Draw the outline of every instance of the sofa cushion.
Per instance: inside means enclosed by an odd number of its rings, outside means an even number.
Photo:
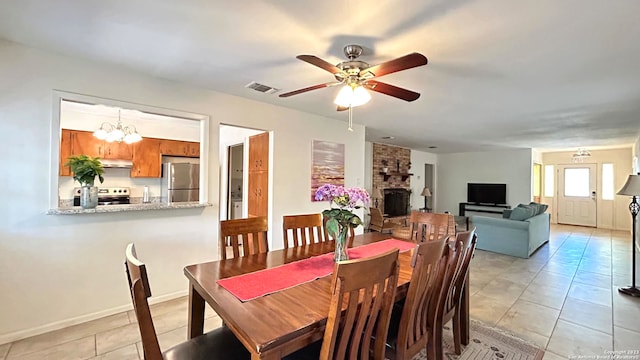
[[[512,220],[518,220],[522,221],[532,217],[536,215],[537,211],[537,209],[533,206],[520,204],[515,208],[513,209],[510,215],[509,219]]]
[[[537,211],[536,210],[536,215],[539,215],[547,211],[548,206],[547,204],[543,204],[539,203],[531,202],[529,205],[535,206]]]
[[[502,214],[502,218],[507,219],[509,219],[512,211],[512,209],[505,209]]]

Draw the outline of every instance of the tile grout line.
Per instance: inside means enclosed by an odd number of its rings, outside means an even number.
[[[549,340],[545,348],[545,352],[549,344],[556,329],[566,302],[574,280],[579,267],[582,261],[583,257],[592,235],[592,230],[589,234],[589,239],[585,245],[580,258],[580,262],[579,262],[575,272],[574,272],[569,285],[569,289],[568,289],[559,312],[550,335]],[[570,232],[570,234],[563,243],[558,249],[563,246],[570,237],[574,235],[574,232]]]
[[[562,242],[555,251],[551,254],[549,256],[540,269],[536,273],[536,277],[548,263],[550,260],[564,244],[571,235],[567,235],[562,241]],[[518,297],[514,302],[501,317],[497,320],[496,325],[503,320],[506,315],[520,299],[520,298],[524,292],[533,281],[533,278],[523,290]],[[533,303],[533,302],[523,299],[521,300],[537,305],[545,307],[555,310],[557,310],[552,308],[545,305]],[[544,347],[545,351],[547,347],[550,340],[551,336],[549,336],[549,341],[548,339]],[[543,334],[539,334],[533,331],[532,332],[542,336],[544,336]],[[547,246],[549,246],[550,239],[547,243]],[[559,319],[560,314],[559,312],[558,319]],[[555,330],[555,324],[554,327]],[[557,323],[557,318],[556,321]],[[553,329],[552,332],[553,334]]]

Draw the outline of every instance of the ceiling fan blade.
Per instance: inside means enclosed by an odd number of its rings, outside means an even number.
[[[360,71],[359,76],[367,78],[378,77],[392,73],[412,68],[424,65],[426,65],[428,61],[426,57],[419,53],[412,53],[402,57],[379,64]]]
[[[328,87],[339,85],[342,83],[340,82],[330,82],[328,83],[320,84],[300,89],[285,93],[279,95],[279,97],[288,97],[310,91]]]
[[[345,111],[349,109],[349,107],[340,106],[338,105],[336,110],[339,111]]]
[[[298,55],[296,58],[321,68],[335,75],[335,74],[344,73],[341,69],[330,63],[315,56],[311,55]]]
[[[420,97],[420,93],[398,87],[388,84],[373,80],[369,80],[363,85],[367,88],[374,91],[391,96],[410,102],[415,100]]]

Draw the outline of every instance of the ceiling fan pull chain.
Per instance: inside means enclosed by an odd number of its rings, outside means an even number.
[[[353,129],[352,124],[353,126],[352,117],[352,107],[350,104],[348,111],[349,111],[348,122],[348,131],[353,132]]]

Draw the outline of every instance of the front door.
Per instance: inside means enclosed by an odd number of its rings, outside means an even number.
[[[558,223],[563,224],[597,227],[596,226],[596,164],[578,164],[574,165],[558,165]]]

